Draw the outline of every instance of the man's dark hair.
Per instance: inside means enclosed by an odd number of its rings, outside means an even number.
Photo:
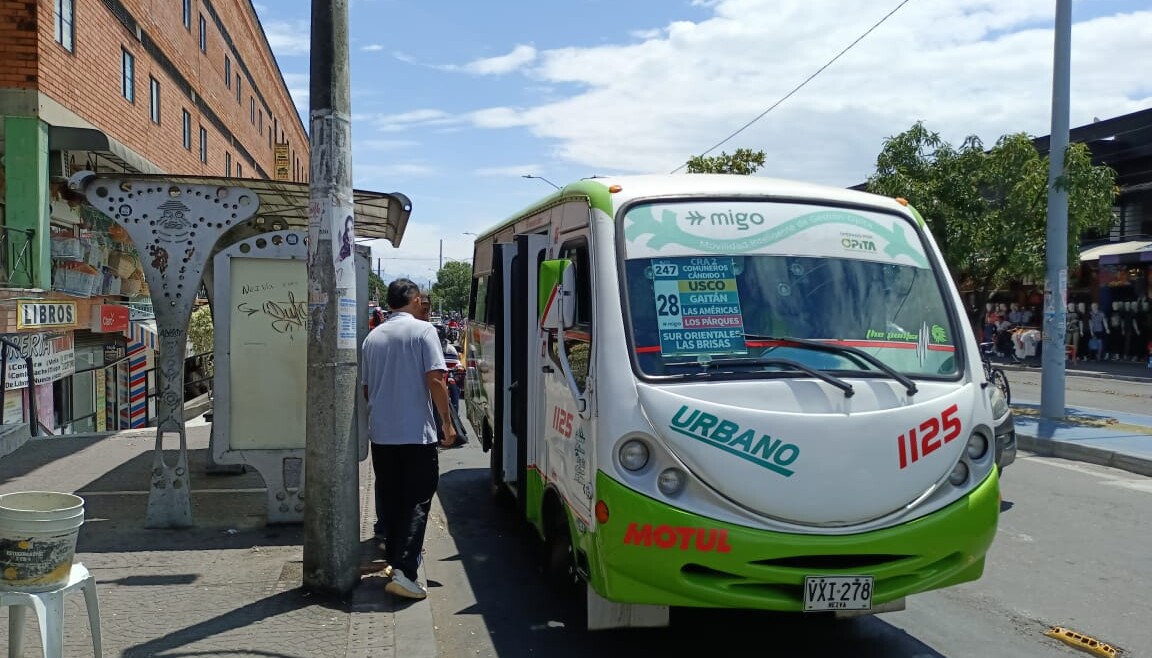
[[[393,309],[401,308],[406,306],[415,298],[419,295],[420,289],[418,285],[410,279],[404,278],[398,278],[390,283],[387,292],[387,302],[389,307]]]

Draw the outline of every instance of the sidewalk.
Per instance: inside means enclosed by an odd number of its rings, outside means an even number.
[[[1152,477],[1152,416],[1092,409],[1067,407],[1067,419],[1058,421],[1039,418],[1039,403],[1019,402],[1013,404],[1018,449],[1042,455],[1108,466]]]
[[[1152,383],[1152,368],[1149,368],[1147,362],[1117,361],[1078,361],[1074,363],[1065,361],[1065,368],[1066,376],[1075,376]],[[1041,373],[1041,366],[1039,359],[1030,359],[1022,363],[1014,363],[1000,359],[994,359],[994,364],[1008,372],[1019,371]]]
[[[209,475],[205,471],[210,426],[199,420],[188,423],[188,440],[194,528],[182,530],[144,530],[155,429],[96,436],[36,439],[0,460],[0,493],[31,490],[72,491],[86,500],[86,520],[80,531],[76,560],[84,563],[97,579],[102,619],[104,655],[128,658],[174,655],[195,656],[257,655],[298,658],[434,658],[437,654],[430,603],[402,601],[385,592],[372,563],[379,555],[372,537],[371,470],[367,460],[360,464],[362,582],[347,602],[318,602],[302,589],[303,526],[266,526],[263,480],[254,471],[241,475]],[[92,656],[92,648],[82,596],[70,596],[65,608],[65,657]],[[25,636],[25,655],[38,655],[39,641],[34,614],[29,614]],[[8,629],[7,608],[0,612],[0,628]],[[177,450],[166,451],[172,464]]]

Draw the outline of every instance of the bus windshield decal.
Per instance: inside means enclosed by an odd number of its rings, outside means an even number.
[[[651,263],[651,273],[653,280],[653,297],[656,306],[661,354],[665,356],[679,356],[709,354],[747,354],[747,348],[744,337],[743,315],[732,258],[696,257],[695,258],[653,259]]]
[[[781,203],[737,203],[704,202],[660,205],[644,205],[633,208],[625,216],[624,231],[630,257],[667,256],[701,252],[735,254],[758,253],[783,253],[821,257],[847,257],[928,268],[927,256],[915,236],[913,227],[896,216],[873,212],[826,209],[815,210],[809,205]]]

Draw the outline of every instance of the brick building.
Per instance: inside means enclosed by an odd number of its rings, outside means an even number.
[[[31,423],[31,402],[36,405],[42,433],[112,428],[136,400],[118,380],[115,369],[101,370],[109,362],[128,361],[134,327],[124,328],[124,306],[148,307],[147,292],[132,244],[108,218],[70,198],[64,181],[80,169],[104,173],[161,173],[305,181],[308,170],[307,136],[250,0],[0,0],[0,334],[35,357],[35,389],[30,392],[20,359],[10,358],[5,370],[4,423]]]

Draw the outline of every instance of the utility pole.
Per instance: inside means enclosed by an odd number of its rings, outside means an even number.
[[[443,241],[444,240],[440,239],[439,244],[439,269],[443,269]]]
[[[1041,397],[1041,416],[1053,419],[1063,418],[1065,414],[1065,352],[1067,284],[1068,222],[1068,193],[1057,183],[1064,174],[1064,160],[1069,140],[1070,68],[1071,34],[1071,0],[1056,0],[1056,11],[1054,37],[1054,57],[1049,157],[1048,206],[1046,251],[1047,266],[1043,334]]]
[[[358,312],[353,223],[354,211],[352,184],[348,34],[348,0],[311,0],[310,103],[310,188],[308,265],[309,287],[308,360],[303,575],[304,587],[317,594],[342,597],[350,593],[359,581],[359,516],[358,449],[355,431],[355,397],[359,392],[357,354],[357,316]]]

